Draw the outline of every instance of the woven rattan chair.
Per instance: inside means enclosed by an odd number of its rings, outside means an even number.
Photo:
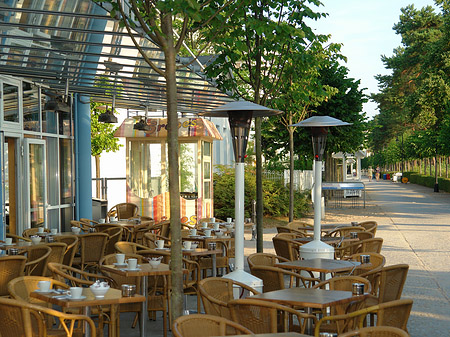
[[[120,241],[122,237],[123,229],[122,227],[118,227],[116,228],[112,228],[108,229],[103,232],[104,233],[108,234],[108,237],[106,245],[104,254],[106,255],[116,253],[115,244]]]
[[[357,233],[358,239],[362,241],[362,240],[366,240],[369,239],[374,238],[374,234],[370,232],[366,231],[360,231],[358,232]]]
[[[127,219],[132,218],[137,216],[139,210],[138,206],[132,203],[119,203],[114,206],[109,210],[107,214],[107,218],[114,216],[119,220],[122,219]]]
[[[239,289],[239,298],[243,297],[249,294],[253,295],[259,294],[259,292],[252,288],[240,282],[225,278],[217,277],[210,277],[200,281],[198,285],[199,294],[202,300],[203,306],[206,314],[223,317],[228,319],[232,319],[228,305],[228,302],[235,299],[234,294],[234,289]]]
[[[0,298],[0,335],[5,337],[10,336],[21,336],[25,337],[46,336],[51,334],[45,326],[42,314],[56,318],[60,325],[59,330],[65,334],[63,336],[72,337],[76,331],[76,327],[81,326],[85,322],[89,325],[92,336],[96,336],[96,328],[93,322],[89,317],[82,315],[67,314],[54,310],[31,304],[13,299]]]
[[[228,319],[216,316],[201,314],[192,314],[194,315],[182,316],[175,320],[172,329],[173,337],[201,337],[220,336],[243,335],[252,334],[252,332],[243,326]]]
[[[376,221],[365,221],[357,224],[357,226],[363,227],[366,231],[370,232],[375,236],[377,228],[378,225]]]
[[[27,249],[24,253],[26,253],[27,261],[25,265],[25,275],[30,276],[30,275],[37,276],[44,276],[46,273],[48,257],[49,257],[51,252],[51,248],[45,245],[35,245],[37,246],[32,246]]]
[[[227,243],[220,241],[216,241],[217,249],[222,249],[222,255],[216,255],[216,271],[225,269],[226,270],[225,274],[230,272],[228,252],[228,248]],[[212,257],[209,256],[205,257],[198,257],[197,261],[200,267],[202,274],[203,278],[207,277],[207,271],[212,269],[213,264],[212,261]]]
[[[131,236],[130,241],[140,244],[145,245],[145,242],[144,235],[149,232],[153,230],[154,224],[154,222],[147,221],[146,223],[135,226],[131,229]]]
[[[283,257],[276,255],[268,253],[253,253],[247,257],[247,261],[251,271],[253,266],[257,265],[270,266],[274,266],[276,262],[277,263],[282,262],[288,262],[289,260]]]
[[[306,231],[299,230],[286,226],[277,226],[277,232],[280,233],[292,233],[299,237],[305,237],[309,236],[304,232]]]
[[[105,281],[109,283],[111,287],[117,288],[118,287],[115,281],[111,278],[106,275],[89,273],[85,271],[72,267],[61,264],[55,263],[49,263],[48,268],[52,273],[52,277],[57,280],[71,285],[72,286],[84,287],[92,285],[97,280]]]
[[[356,242],[347,243],[343,242],[341,246],[335,248],[335,259],[342,259],[358,253],[380,253],[382,248],[383,240],[382,238],[371,238],[364,240],[360,240]]]
[[[409,337],[409,334],[403,330],[399,329],[399,328],[383,326],[377,327],[369,327],[363,328],[353,331],[352,331],[339,335],[341,337]]]
[[[0,258],[0,297],[10,296],[9,294],[7,286],[10,281],[16,278],[24,275],[25,265],[26,261],[26,257],[22,256],[4,256]]]
[[[6,238],[12,238],[12,241],[15,243],[22,241],[27,242],[31,242],[31,239],[20,236],[14,234],[8,233],[6,233]]]
[[[348,237],[346,238],[350,237],[350,233],[353,232],[365,231],[365,229],[363,227],[359,226],[350,226],[346,227],[340,227],[333,230],[325,235],[325,237],[342,237],[340,238]]]
[[[64,264],[68,266],[72,266],[73,261],[75,254],[76,253],[78,249],[78,245],[79,241],[77,236],[73,235],[62,235],[60,236],[54,236],[54,240],[57,242],[62,242],[66,244],[67,246],[66,250],[64,253],[62,264]]]
[[[120,241],[115,244],[115,250],[120,253],[127,254],[136,254],[138,251],[143,250],[147,250],[150,248],[149,247],[135,243],[126,241]]]
[[[385,257],[378,253],[374,253],[368,252],[366,253],[360,253],[354,254],[347,258],[346,257],[347,260],[360,261],[361,257],[361,255],[370,255],[370,262],[369,266],[362,265],[357,267],[353,272],[354,275],[360,275],[368,273],[370,271],[379,270],[385,265],[386,261]],[[374,289],[373,284],[372,282],[372,289]]]
[[[64,255],[66,251],[68,245],[62,242],[51,242],[53,243],[48,243],[45,245],[51,248],[51,250],[50,254],[47,259],[47,264],[50,262],[63,263]],[[51,272],[46,267],[45,269],[44,276],[51,276]]]
[[[305,288],[310,288],[320,280],[316,278],[306,277],[294,272],[284,269],[276,267],[266,266],[258,265],[260,266],[253,266],[251,270],[251,274],[263,280],[263,292],[273,291],[282,289],[301,286]]]
[[[376,314],[377,318],[376,322],[376,326],[390,326],[399,328],[407,332],[407,324],[412,306],[413,302],[412,300],[397,300],[369,307],[346,314],[343,315],[329,316],[324,317],[318,321],[315,327],[315,335],[313,336],[319,337],[319,334],[324,326],[328,327],[332,321],[337,329],[333,332],[340,334],[350,331],[362,328],[368,314]]]
[[[22,237],[29,238],[32,236],[37,234],[39,229],[38,227],[33,227],[35,228],[31,228],[25,229],[22,233]],[[50,231],[49,229],[45,228],[44,227],[44,232],[47,233],[51,232]]]
[[[100,223],[96,221],[91,219],[84,218],[80,218],[80,220],[79,221],[87,224],[94,227]]]
[[[131,284],[136,285],[136,293],[141,293],[141,277],[135,276],[130,276],[128,277],[120,275],[116,273],[112,273],[103,267],[105,265],[111,265],[116,262],[116,258],[115,254],[108,254],[103,257],[99,262],[100,270],[102,274],[107,276],[115,281],[115,285],[119,290],[123,284]],[[135,312],[136,314],[135,318],[132,323],[132,328],[136,328],[135,327],[138,321],[139,315],[141,312],[141,303],[129,303],[125,304],[121,304],[119,308],[121,313],[126,312]],[[142,257],[138,255],[132,254],[126,254],[125,257],[126,259],[131,258],[136,258],[138,261],[138,263],[142,263]]]
[[[364,284],[365,288],[365,293],[371,293],[371,285],[369,281],[365,278],[357,276],[349,275],[351,276],[339,276],[326,280],[314,285],[313,288],[318,288],[332,290],[348,291],[352,291],[352,287],[353,283],[360,283]],[[366,302],[362,301],[360,302],[354,302],[340,305],[336,305],[330,308],[330,312],[329,315],[336,315],[348,313],[350,308],[353,311],[361,309]]]
[[[80,246],[80,257],[75,257],[72,264],[82,270],[88,269],[94,271],[98,271],[98,263],[104,255],[106,244],[109,237],[107,233],[90,233],[79,236]]]
[[[72,227],[77,227],[81,229],[82,231],[86,232],[86,233],[90,231],[94,228],[95,228],[93,224],[92,226],[90,223],[74,220],[71,220],[70,223]]]
[[[239,299],[237,300],[233,300],[228,303],[230,309],[232,320],[246,327],[256,334],[261,333],[270,333],[294,331],[305,333],[308,318],[315,323],[318,319],[313,315],[306,314],[292,308],[268,301],[255,300],[251,299]],[[294,326],[295,322],[299,324]]]
[[[299,248],[302,244],[291,239],[287,237],[281,233],[273,237],[272,239],[275,251],[277,255],[282,257],[291,261],[298,260],[299,258]]]

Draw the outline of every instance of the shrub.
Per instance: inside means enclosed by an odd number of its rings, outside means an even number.
[[[420,185],[425,186],[430,188],[434,188],[435,180],[434,176],[424,175],[419,174],[416,172],[405,172],[403,176],[407,177],[409,182]],[[450,192],[450,179],[444,178],[438,178],[439,189],[443,191]]]
[[[235,211],[235,169],[225,166],[216,166],[217,170],[214,174],[214,215],[219,218],[234,217]],[[283,216],[287,216],[289,211],[289,189],[285,187],[281,181],[276,181],[263,179],[264,215],[278,217]],[[252,213],[252,201],[256,199],[256,181],[254,168],[246,166],[245,171],[245,199],[244,203],[245,217],[250,217]],[[301,218],[308,212],[310,203],[307,193],[296,192],[294,196],[294,217]]]

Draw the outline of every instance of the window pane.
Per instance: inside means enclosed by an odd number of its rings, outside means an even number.
[[[60,183],[61,189],[60,193],[61,197],[61,204],[68,204],[72,203],[72,192],[73,188],[72,179],[73,176],[72,171],[72,141],[69,139],[60,139]]]
[[[204,170],[203,175],[204,173],[204,179],[210,180],[211,178],[211,163],[209,162],[204,162]]]
[[[65,112],[58,112],[59,120],[59,134],[68,136],[72,135],[72,126],[71,113]]]
[[[23,126],[24,130],[40,132],[39,107],[39,88],[29,83],[23,82]]]
[[[205,182],[204,183],[204,199],[211,199],[211,193],[210,189],[211,185],[209,181]]]
[[[51,137],[45,137],[47,146],[47,152],[46,150],[47,158],[47,174],[48,196],[48,200],[50,205],[54,206],[59,204],[59,182],[58,165],[52,163],[58,163],[58,139]]]
[[[46,95],[41,95],[42,99],[41,101],[42,113],[42,131],[45,133],[49,133],[56,134],[57,132],[57,113],[54,111],[44,110],[45,102],[51,99],[51,97]]]
[[[7,83],[3,83],[3,93],[4,115],[4,121],[19,123],[19,90],[18,86],[12,85]]]
[[[43,145],[37,144],[29,144],[29,166],[30,182],[29,190],[30,196],[30,203],[31,227],[36,227],[40,225],[44,222],[44,208],[45,198],[44,175],[45,175],[43,162],[45,162]]]
[[[71,231],[71,226],[70,222],[73,218],[73,209],[72,207],[68,207],[66,208],[62,208],[61,211],[61,221],[60,223],[61,231]]]
[[[181,143],[180,146],[180,160],[179,158],[180,166],[180,191],[185,192],[194,192],[198,190],[197,187],[197,143]]]
[[[204,144],[204,154],[202,155],[207,156],[211,156],[211,143],[207,142],[202,143]]]

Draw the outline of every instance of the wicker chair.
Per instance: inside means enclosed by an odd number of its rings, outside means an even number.
[[[240,299],[236,300],[233,300],[228,303],[231,313],[232,320],[246,327],[256,334],[261,333],[270,333],[294,331],[305,333],[307,322],[307,320],[311,320],[315,323],[318,321],[314,315],[306,314],[286,306],[281,305],[274,302],[249,299]],[[294,325],[293,321],[299,324],[298,326]]]
[[[35,228],[31,228],[25,229],[22,233],[22,237],[29,238],[32,236],[37,234],[39,229],[39,227],[33,227]],[[51,232],[50,231],[49,229],[45,228],[44,227],[44,232],[47,233]]]
[[[134,226],[131,230],[131,236],[130,241],[140,244],[145,245],[145,242],[144,235],[153,229],[154,223],[155,222],[147,222],[145,223],[140,225]]]
[[[192,314],[194,315],[182,316],[175,320],[172,329],[173,337],[198,337],[221,336],[229,336],[239,334],[239,335],[246,334],[250,335],[252,332],[243,326],[228,319],[216,316],[201,314]]]
[[[21,241],[27,242],[31,242],[31,239],[20,236],[14,234],[8,233],[6,233],[6,238],[12,238],[12,241],[15,243],[17,243]]]
[[[335,259],[342,259],[358,253],[367,253],[371,252],[376,253],[380,253],[382,248],[383,240],[382,238],[372,238],[364,240],[360,240],[356,242],[347,243],[343,242],[341,247],[335,247]],[[363,233],[365,232],[360,232]]]
[[[143,250],[147,250],[150,248],[149,247],[135,243],[131,242],[124,241],[120,241],[115,244],[115,250],[120,253],[129,254],[136,254],[138,251]]]
[[[280,233],[292,233],[299,237],[306,237],[308,236],[305,231],[306,230],[299,230],[286,226],[277,226],[277,232]]]
[[[80,269],[52,262],[48,264],[48,268],[52,273],[53,279],[63,282],[72,286],[84,287],[92,285],[96,280],[107,281],[111,287],[117,288],[118,287],[115,281],[111,278],[106,275],[89,273]],[[77,277],[73,276],[76,275]]]
[[[132,203],[119,203],[114,206],[108,211],[107,216],[108,219],[114,216],[119,220],[132,218],[137,216],[139,210],[138,206]]]
[[[48,243],[45,245],[51,248],[51,250],[50,254],[47,259],[47,264],[50,262],[62,263],[64,258],[65,253],[68,245],[62,242],[54,242],[52,243]],[[51,276],[51,272],[46,268],[43,276]]]
[[[357,233],[358,239],[362,241],[362,240],[366,240],[369,239],[374,238],[374,234],[370,232],[366,231],[360,231],[358,232]]]
[[[81,326],[85,322],[89,325],[92,335],[96,336],[96,328],[93,322],[89,317],[82,315],[67,314],[54,310],[31,304],[13,299],[0,298],[0,320],[3,324],[0,324],[0,336],[22,336],[26,337],[41,336],[46,336],[51,333],[45,326],[42,314],[58,319],[60,326],[59,331],[68,337],[72,337],[76,331],[76,327]]]
[[[347,227],[340,227],[333,230],[325,235],[325,237],[339,237],[343,238],[346,237],[350,237],[350,233],[353,232],[365,231],[365,229],[363,227],[359,226],[349,226]]]
[[[309,288],[313,286],[316,282],[320,282],[318,278],[305,277],[297,273],[291,271],[276,267],[258,265],[252,267],[251,274],[263,280],[263,292],[266,292],[285,289],[287,285],[288,288],[302,286],[300,287]]]
[[[25,269],[26,257],[22,256],[4,256],[0,258],[0,297],[9,296],[9,294],[7,286],[10,281],[14,279],[23,275]]]
[[[357,226],[363,227],[365,230],[366,231],[370,232],[375,236],[377,228],[378,225],[376,221],[365,221],[357,224]]]
[[[100,223],[96,221],[91,219],[84,218],[80,218],[80,220],[79,221],[87,224],[94,227]]]
[[[97,272],[98,270],[98,263],[104,255],[106,244],[109,236],[105,233],[90,233],[79,236],[80,244],[80,257],[75,257],[73,261],[73,265],[80,268],[82,270],[88,269]]]
[[[87,232],[91,231],[95,227],[89,223],[75,220],[71,220],[70,223],[72,227],[77,227],[81,229],[82,231]]]
[[[228,252],[228,248],[227,243],[221,241],[217,241],[217,248],[222,250],[222,255],[216,255],[216,269],[225,269],[227,274],[230,272]],[[207,271],[212,269],[212,257],[208,256],[208,257],[203,256],[198,258],[197,261],[200,267],[202,274],[203,278],[207,277]]]
[[[30,276],[30,275],[37,276],[44,276],[46,273],[48,257],[49,257],[51,252],[51,248],[45,245],[39,245],[35,246],[30,246],[27,250],[23,252],[26,253],[27,261],[25,265],[25,275]]]
[[[277,263],[282,262],[288,262],[289,260],[283,257],[276,255],[268,253],[253,253],[247,257],[247,261],[251,271],[253,266],[259,265],[268,266],[274,266],[276,262]]]
[[[343,315],[329,316],[324,317],[318,321],[315,327],[315,335],[313,336],[319,337],[320,332],[324,325],[329,326],[331,322],[334,322],[334,326],[336,326],[336,331],[339,335],[346,332],[362,328],[368,314],[376,314],[377,316],[376,326],[390,326],[399,328],[407,332],[407,324],[412,306],[413,302],[412,300],[397,300],[369,307],[346,314]]]
[[[365,278],[358,276],[338,276],[327,280],[314,285],[313,288],[318,288],[332,290],[348,291],[352,291],[352,287],[353,283],[360,283],[364,284],[366,293],[371,293],[371,285],[369,281]],[[353,311],[361,309],[364,304],[366,304],[365,300],[360,302],[354,302],[340,305],[336,305],[330,308],[330,315],[334,315],[345,314],[351,310]]]
[[[368,252],[366,253],[360,253],[354,254],[347,258],[345,259],[347,260],[360,261],[360,256],[363,255],[370,255],[370,266],[364,266],[366,265],[358,266],[353,272],[353,274],[356,275],[360,276],[360,275],[368,273],[370,271],[379,270],[385,265],[386,261],[385,257],[378,253],[374,253]],[[372,282],[372,289],[374,288]]]
[[[368,305],[374,305],[391,301],[398,300],[401,298],[402,291],[406,280],[409,268],[409,265],[405,264],[400,264],[388,266],[359,276],[361,276],[373,282],[373,286],[372,297],[365,300]]]
[[[234,296],[234,289],[241,288],[239,298],[245,296],[249,293],[255,295],[260,293],[252,288],[240,282],[225,278],[217,277],[211,277],[202,280],[199,282],[198,287],[199,293],[202,300],[203,306],[206,314],[223,317],[227,319],[231,319],[230,311],[228,306],[228,302],[235,299]]]
[[[136,285],[136,293],[141,293],[141,277],[128,277],[120,275],[116,273],[112,273],[103,267],[105,265],[111,265],[116,262],[116,258],[115,254],[108,254],[103,257],[99,262],[100,270],[103,274],[114,280],[116,286],[119,290],[123,284],[132,284]],[[120,312],[135,312],[136,314],[135,318],[132,323],[132,328],[136,328],[135,327],[138,321],[139,315],[141,312],[141,303],[129,303],[125,304],[120,304]],[[132,254],[126,254],[125,258],[136,258],[138,261],[138,263],[142,263],[142,257],[138,255]]]
[[[112,254],[116,252],[115,245],[116,243],[120,241],[122,237],[123,229],[122,227],[118,227],[114,228],[110,228],[102,232],[108,234],[108,238],[106,243],[104,255],[107,255]]]
[[[291,261],[298,260],[299,258],[299,248],[302,244],[291,239],[286,237],[286,235],[278,234],[272,238],[273,243],[275,251],[277,255],[282,257]]]
[[[66,244],[67,246],[62,262],[62,264],[64,264],[68,266],[72,266],[73,261],[75,254],[76,253],[78,249],[78,245],[79,241],[77,236],[73,235],[66,235],[62,236],[54,236],[54,240],[57,242],[62,242]]]
[[[352,331],[339,335],[341,337],[409,337],[409,334],[403,330],[399,329],[399,328],[383,326],[377,327],[369,327],[363,328],[353,331]]]

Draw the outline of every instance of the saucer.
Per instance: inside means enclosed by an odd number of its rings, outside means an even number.
[[[113,263],[114,266],[119,267],[125,267],[128,265],[125,263]]]
[[[157,250],[168,250],[170,249],[165,247],[163,248],[154,248]]]
[[[193,251],[194,249],[193,248],[187,249],[184,248],[181,250],[186,251]]]
[[[142,269],[140,268],[133,268],[135,269],[123,268],[125,269],[121,269],[121,271],[139,271]]]
[[[78,298],[73,298],[69,295],[68,295],[65,297],[69,300],[75,301],[79,301],[87,298],[85,297],[87,296],[83,296],[83,295]]]
[[[189,237],[194,238],[198,238],[202,236],[200,235],[189,235]]]
[[[215,236],[203,236],[203,238],[213,238]]]
[[[33,292],[35,292],[43,294],[47,294],[54,293],[57,291],[55,291],[52,289],[51,289],[48,291],[43,291],[39,289],[37,289]]]

